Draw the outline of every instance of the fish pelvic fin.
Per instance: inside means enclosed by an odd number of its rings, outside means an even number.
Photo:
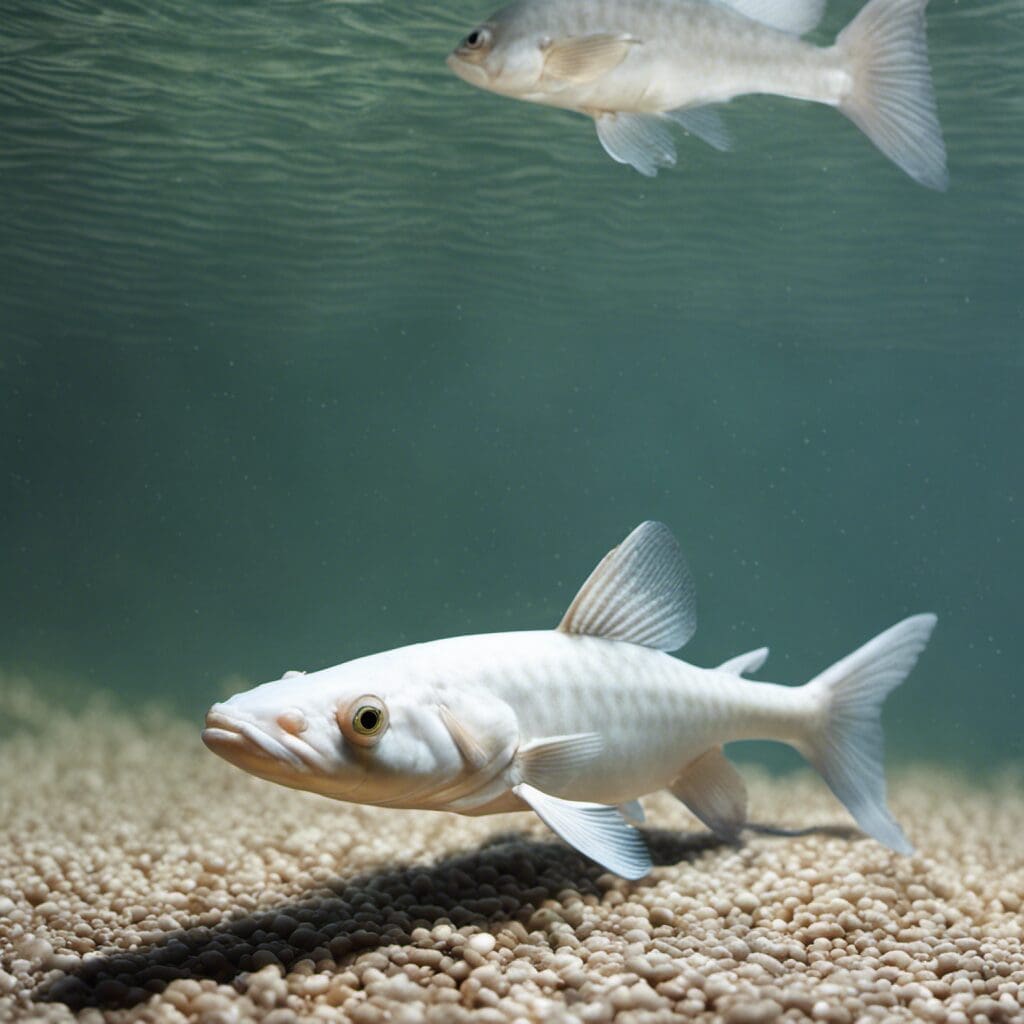
[[[884,155],[920,184],[943,192],[948,186],[945,148],[937,115],[926,47],[925,12],[928,0],[871,0],[838,36],[835,47],[852,78],[852,88],[839,104],[839,110],[853,121]]]
[[[672,167],[676,164],[677,154],[668,120],[660,114],[644,114],[617,112],[600,112],[593,115],[598,138],[606,153],[616,162],[629,165],[646,177],[656,177],[659,167]]]
[[[803,688],[809,699],[805,736],[794,744],[820,773],[837,798],[845,805],[863,831],[896,852],[910,854],[914,849],[887,808],[881,711],[884,700],[908,675],[927,643],[937,620],[934,614],[918,614],[897,623],[815,677]]]

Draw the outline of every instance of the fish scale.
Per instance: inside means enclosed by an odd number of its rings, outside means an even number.
[[[760,667],[767,653],[764,649],[734,658],[714,670],[696,667],[666,653],[685,644],[697,627],[693,584],[677,544],[665,525],[647,521],[608,554],[586,580],[557,629],[456,637],[400,648],[308,674],[291,673],[211,707],[203,739],[216,754],[264,779],[358,803],[485,814],[531,807],[559,836],[612,871],[639,878],[652,867],[642,839],[618,808],[666,787],[714,831],[733,839],[746,819],[746,795],[742,779],[721,753],[726,741],[755,738],[791,743],[807,757],[866,832],[900,852],[911,847],[886,807],[880,717],[882,700],[910,671],[936,623],[933,615],[917,615],[898,623],[800,688],[741,679],[742,672]]]

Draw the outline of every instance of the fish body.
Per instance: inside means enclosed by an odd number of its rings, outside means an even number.
[[[513,632],[457,637],[404,647],[308,674],[292,673],[211,707],[203,737],[209,747],[239,767],[272,781],[351,802],[483,814],[532,808],[561,836],[602,864],[629,877],[642,877],[651,865],[641,838],[623,817],[638,817],[638,798],[661,789],[670,789],[718,834],[735,837],[745,820],[746,800],[742,780],[722,754],[722,743],[751,737],[793,743],[811,760],[868,832],[899,851],[910,847],[885,807],[878,718],[882,699],[908,673],[934,625],[934,616],[918,615],[896,625],[802,688],[744,680],[742,673],[760,668],[768,651],[752,651],[713,669],[698,668],[665,653],[685,643],[695,628],[693,586],[677,546],[666,526],[645,522],[608,555],[588,579],[557,630]]]
[[[715,107],[743,94],[768,94],[827,104],[850,116],[888,156],[924,185],[946,187],[945,154],[934,105],[924,40],[924,0],[872,0],[831,47],[818,47],[799,38],[818,22],[823,0],[577,0],[518,0],[473,30],[447,59],[451,70],[471,84],[506,96],[581,112],[594,118],[601,143],[613,158],[649,175],[675,162],[675,151],[667,125],[673,121],[722,150],[731,143]]]

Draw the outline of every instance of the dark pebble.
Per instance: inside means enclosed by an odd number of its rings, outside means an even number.
[[[298,921],[292,916],[285,914],[278,914],[273,921],[272,930],[278,935],[286,938],[294,932],[298,926]]]
[[[93,991],[93,998],[99,1006],[120,1006],[124,1004],[129,991],[129,986],[113,978],[105,978],[96,985]]]
[[[231,969],[231,963],[222,952],[214,949],[202,953],[199,958],[200,967],[205,977],[218,978]]]
[[[290,943],[299,950],[307,951],[312,949],[321,944],[324,940],[323,936],[317,931],[306,925],[304,925],[295,930],[290,937]]]

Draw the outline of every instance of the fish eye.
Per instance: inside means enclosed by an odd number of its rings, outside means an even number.
[[[491,40],[491,34],[489,30],[485,28],[479,28],[474,30],[465,38],[464,45],[467,49],[480,49],[488,45]]]
[[[371,746],[377,742],[387,727],[388,721],[387,709],[382,701],[374,695],[363,695],[337,712],[337,720],[346,739],[359,746]]]
[[[353,720],[353,728],[358,732],[365,735],[372,735],[379,730],[383,722],[382,712],[376,707],[367,705],[358,709]]]

